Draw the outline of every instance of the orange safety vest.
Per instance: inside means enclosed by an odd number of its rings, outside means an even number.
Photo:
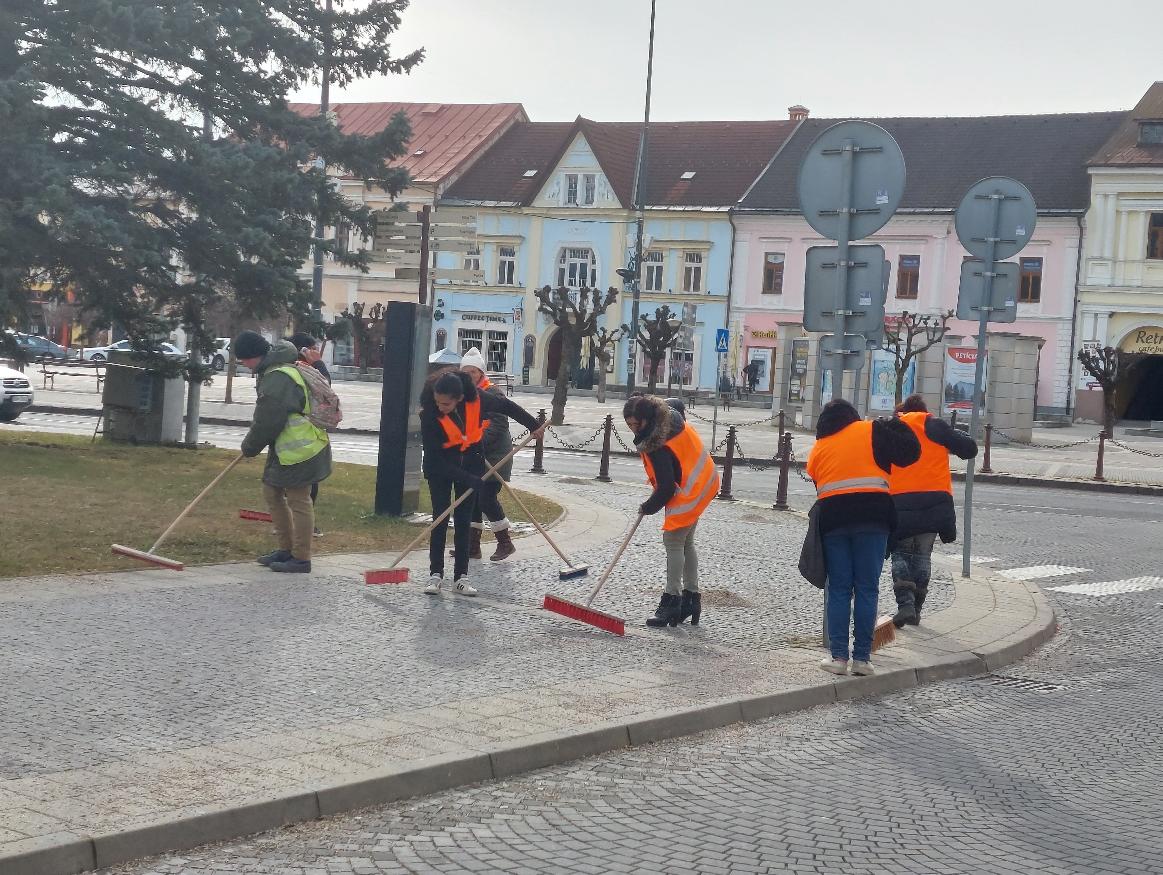
[[[925,425],[931,414],[926,412],[912,412],[899,415],[899,419],[908,425],[918,438],[921,449],[920,459],[913,464],[905,467],[892,466],[890,477],[890,492],[895,495],[906,493],[943,491],[952,494],[952,482],[947,449],[931,440],[925,435]]]
[[[888,474],[876,464],[872,448],[872,421],[859,421],[852,423],[833,435],[817,440],[810,453],[806,467],[808,475],[815,481],[818,499],[853,493],[889,493]]]
[[[705,509],[715,497],[719,489],[719,475],[712,459],[706,450],[697,431],[687,422],[682,431],[666,442],[665,446],[675,454],[681,468],[681,481],[665,507],[664,532],[688,527],[694,524]],[[647,454],[642,452],[641,456],[648,479],[652,486],[656,486],[656,477],[653,465]]]
[[[491,389],[493,385],[486,376],[482,376],[481,381],[477,384],[478,390],[486,390]]]
[[[441,416],[439,421],[445,432],[447,439],[443,445],[445,449],[459,446],[462,453],[467,451],[471,446],[481,442],[485,431],[489,425],[489,420],[481,420],[481,406],[479,397],[473,401],[465,402],[465,429],[463,434],[451,416],[445,415]]]

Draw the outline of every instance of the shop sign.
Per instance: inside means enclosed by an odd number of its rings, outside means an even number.
[[[775,330],[752,330],[750,333],[753,339],[776,339],[779,333]]]
[[[1122,352],[1151,355],[1163,355],[1163,328],[1153,326],[1138,329],[1127,336],[1120,345]]]
[[[509,320],[508,316],[500,314],[479,314],[467,313],[459,316],[461,321],[495,322],[503,324],[507,324]]]

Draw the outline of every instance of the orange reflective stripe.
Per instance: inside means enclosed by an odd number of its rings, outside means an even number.
[[[887,473],[876,464],[872,449],[872,421],[856,421],[832,435],[818,440],[811,450],[806,467],[809,475],[817,485],[817,498],[823,498],[847,493],[868,492],[890,492]]]
[[[921,455],[916,463],[902,468],[894,465],[890,475],[890,490],[893,495],[917,492],[945,492],[952,494],[952,482],[947,449],[931,440],[925,435],[925,425],[931,414],[924,412],[900,414],[899,419],[907,424],[917,437],[921,447]]]
[[[473,401],[465,403],[465,430],[463,434],[451,416],[445,415],[441,416],[439,420],[447,438],[443,446],[447,449],[459,445],[461,452],[465,452],[472,446],[480,442],[489,424],[488,420],[481,420],[481,406],[479,397]]]

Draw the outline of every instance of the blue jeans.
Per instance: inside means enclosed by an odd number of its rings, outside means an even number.
[[[828,578],[826,613],[830,648],[833,659],[847,660],[849,656],[849,627],[852,626],[852,659],[867,662],[871,657],[872,638],[876,618],[880,573],[884,563],[888,534],[887,530],[871,528],[854,528],[835,531],[824,535],[823,542]]]

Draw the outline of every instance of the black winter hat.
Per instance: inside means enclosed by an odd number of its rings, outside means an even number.
[[[237,359],[261,358],[267,354],[271,348],[271,344],[257,332],[247,330],[240,333],[234,340],[232,344],[235,355]]]
[[[314,348],[318,342],[314,336],[307,332],[297,332],[286,339],[295,346],[296,350],[304,348]]]

